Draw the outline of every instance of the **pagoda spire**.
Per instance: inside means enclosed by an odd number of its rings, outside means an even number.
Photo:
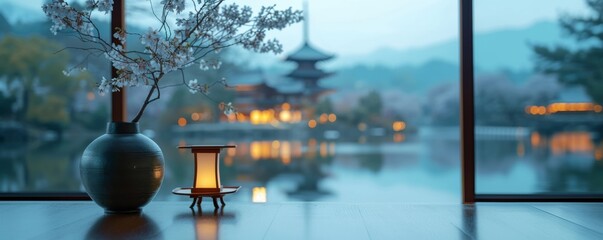
[[[309,41],[309,13],[308,0],[304,0],[303,3],[304,20],[303,23],[303,36],[304,44],[307,44]]]

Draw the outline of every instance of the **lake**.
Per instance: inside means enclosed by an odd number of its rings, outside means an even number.
[[[458,203],[461,197],[460,162],[458,128],[447,128],[420,128],[416,133],[408,134],[401,133],[375,138],[362,136],[357,139],[336,140],[320,138],[244,140],[236,141],[216,138],[208,139],[189,137],[154,138],[163,149],[166,164],[164,181],[155,200],[170,201],[188,200],[187,197],[172,195],[171,190],[177,187],[190,187],[193,180],[193,156],[189,150],[179,150],[177,145],[219,143],[237,144],[237,149],[224,150],[221,155],[221,179],[223,185],[243,186],[238,193],[225,197],[227,201],[260,202],[316,201],[337,202],[402,202],[425,203]],[[522,128],[478,128],[476,132],[476,188],[478,193],[602,193],[603,187],[603,144],[596,134],[581,131],[563,132],[545,135]],[[0,192],[65,192],[84,191],[79,178],[79,160],[84,148],[93,138],[53,142],[32,142],[19,146],[0,146]]]

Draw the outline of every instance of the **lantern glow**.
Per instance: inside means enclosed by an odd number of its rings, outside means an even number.
[[[203,191],[212,192],[219,191],[221,187],[220,181],[219,168],[219,152],[215,153],[211,152],[210,153],[202,152],[196,152],[195,155],[195,179],[193,187],[193,191],[200,192],[205,192]]]
[[[200,206],[202,197],[210,197],[213,199],[214,207],[218,208],[217,200],[218,198],[224,207],[223,195],[237,192],[240,187],[239,186],[231,187],[225,187],[221,186],[219,164],[221,148],[236,148],[236,145],[193,145],[191,146],[179,146],[179,148],[190,148],[192,153],[194,154],[195,161],[193,186],[189,188],[177,188],[172,191],[174,194],[183,195],[187,195],[193,199],[193,202],[190,207],[192,208],[196,202],[198,207]]]

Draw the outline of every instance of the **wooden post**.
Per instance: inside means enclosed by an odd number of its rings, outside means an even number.
[[[462,197],[463,203],[475,203],[475,127],[474,96],[474,74],[473,41],[473,0],[460,0],[460,61],[461,65],[460,88],[461,117],[460,121],[461,147],[461,161]]]
[[[127,122],[126,95],[126,91],[125,87],[121,87],[119,92],[112,92],[111,97],[111,104],[112,114],[111,121],[116,122]],[[121,44],[119,40],[113,38],[114,33],[119,29],[125,29],[125,0],[114,0],[113,10],[111,14],[111,28],[110,32],[112,41],[112,43],[117,44]],[[112,65],[111,67],[111,78],[114,78],[118,76],[117,71]]]

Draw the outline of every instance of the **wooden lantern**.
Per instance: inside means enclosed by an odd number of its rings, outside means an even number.
[[[219,164],[221,148],[236,148],[236,145],[191,145],[189,146],[181,146],[178,148],[190,148],[192,153],[194,154],[195,161],[193,186],[190,188],[177,188],[172,191],[174,194],[187,195],[194,199],[191,208],[197,202],[198,207],[200,205],[202,197],[212,197],[215,207],[218,208],[216,199],[219,199],[224,207],[223,195],[236,192],[241,187],[224,187],[221,185]]]

